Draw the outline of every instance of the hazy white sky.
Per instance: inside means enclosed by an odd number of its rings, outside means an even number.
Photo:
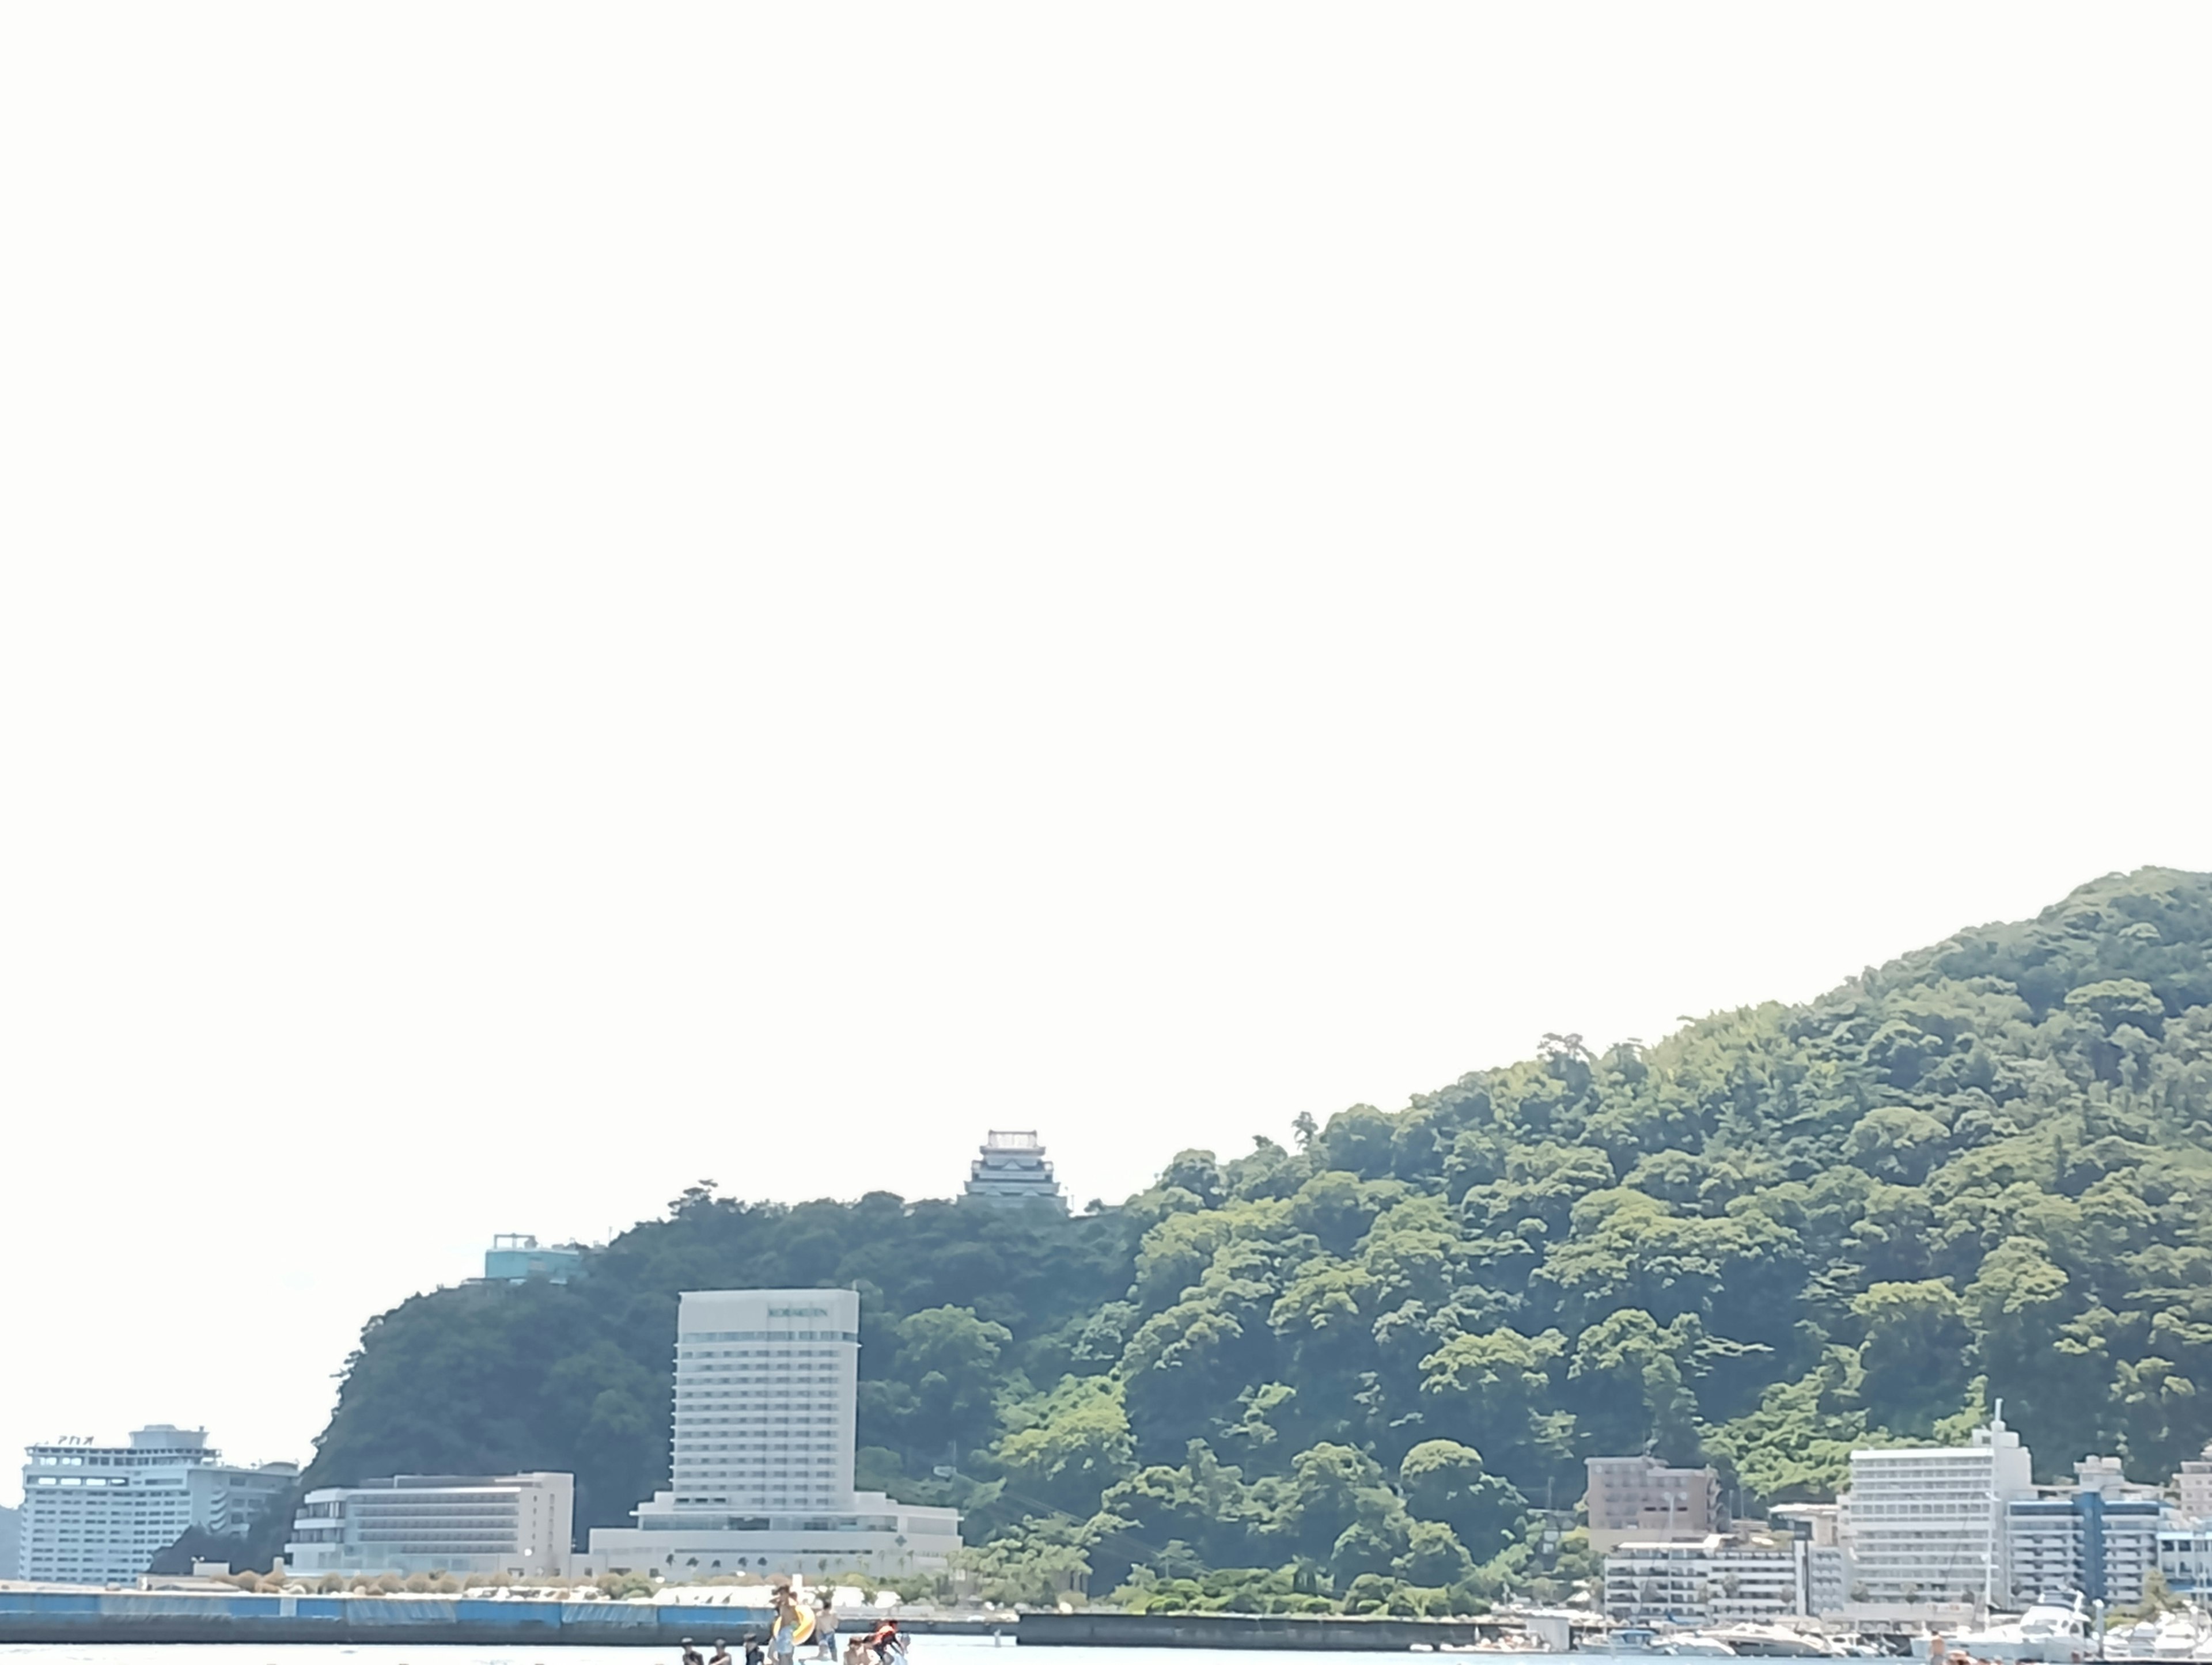
[[[2142,862],[2212,867],[2206,760],[2212,13],[2185,6],[569,6],[13,5],[0,18],[0,1446],[163,1419],[204,1424],[238,1456],[305,1456],[362,1321],[413,1291],[470,1275],[494,1231],[601,1237],[704,1176],[748,1195],[946,1194],[988,1126],[1040,1128],[1077,1200],[1126,1194],[1167,1158],[1526,1054],[1545,1030],[1657,1038],[1682,1014],[1818,990],[1866,963]]]

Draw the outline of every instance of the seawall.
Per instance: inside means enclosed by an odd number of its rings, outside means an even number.
[[[707,1644],[766,1631],[768,1609],[730,1604],[441,1597],[0,1589],[0,1644],[63,1641],[160,1643],[525,1644],[533,1646],[634,1645],[672,1649],[685,1636]],[[1146,1614],[1085,1612],[999,1616],[901,1615],[901,1626],[914,1634],[1005,1635],[1025,1646],[1160,1647],[1332,1652],[1395,1652],[1467,1645],[1497,1635],[1497,1620],[1305,1615]],[[848,1634],[863,1620],[856,1614],[841,1616]]]
[[[1023,1646],[1182,1647],[1243,1650],[1405,1652],[1413,1648],[1470,1644],[1496,1632],[1496,1622],[1318,1615],[1145,1614],[1088,1611],[1068,1613],[1030,1613],[1021,1616],[1018,1638]]]
[[[719,1637],[735,1644],[749,1632],[765,1632],[769,1614],[765,1607],[610,1601],[537,1601],[426,1596],[273,1595],[171,1592],[0,1590],[0,1644],[61,1641],[166,1644],[225,1642],[377,1644],[520,1643],[534,1645],[635,1645],[672,1648],[686,1635],[709,1644]],[[930,1616],[899,1621],[915,1633],[1013,1634],[1014,1619]],[[847,1633],[861,1621],[855,1614],[842,1619]]]

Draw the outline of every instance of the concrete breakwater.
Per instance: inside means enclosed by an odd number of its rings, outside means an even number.
[[[1085,1611],[1069,1613],[1030,1613],[1021,1615],[1018,1640],[1024,1646],[1186,1647],[1200,1649],[1337,1651],[1407,1651],[1415,1648],[1469,1644],[1497,1633],[1496,1621],[1300,1615],[1202,1614],[1147,1614]]]
[[[768,1627],[768,1608],[735,1605],[617,1601],[568,1601],[424,1596],[294,1595],[175,1592],[0,1590],[0,1644],[53,1641],[175,1643],[225,1642],[374,1644],[515,1642],[539,1645],[644,1645],[672,1648],[683,1637],[732,1641]],[[923,1615],[900,1619],[901,1626],[915,1633],[1013,1634],[1013,1618]],[[866,1621],[857,1613],[842,1620],[848,1632]]]
[[[635,1645],[672,1648],[684,1637],[732,1642],[767,1629],[769,1609],[729,1601],[676,1601],[463,1597],[0,1589],[0,1644],[55,1641],[161,1643],[512,1643],[535,1645]],[[1468,1644],[1498,1635],[1497,1620],[1215,1613],[1176,1615],[1083,1611],[1000,1615],[898,1614],[902,1627],[915,1634],[1002,1635],[1029,1647],[1183,1647],[1198,1649],[1394,1652]],[[841,1615],[841,1630],[848,1633],[867,1621],[867,1615]]]

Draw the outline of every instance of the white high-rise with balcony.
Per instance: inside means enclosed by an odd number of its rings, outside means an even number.
[[[2002,1601],[2008,1598],[2005,1505],[2009,1500],[2033,1497],[2030,1453],[1997,1416],[1965,1447],[1860,1449],[1850,1454],[1850,1488],[1841,1500],[1841,1522],[1850,1559],[1850,1612],[1856,1617],[1870,1607],[1907,1618],[1930,1604]]]
[[[651,1569],[670,1577],[704,1577],[741,1571],[860,1571],[885,1575],[942,1566],[959,1547],[957,1511],[897,1504],[881,1493],[857,1493],[853,1487],[857,1404],[859,1295],[849,1290],[690,1291],[681,1297],[678,1330],[671,1488],[637,1507],[635,1528],[594,1528],[580,1572]]]

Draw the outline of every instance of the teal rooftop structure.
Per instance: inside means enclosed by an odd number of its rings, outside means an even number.
[[[497,1234],[485,1255],[484,1280],[519,1284],[536,1279],[562,1285],[581,1274],[582,1248],[574,1243],[542,1249],[534,1235],[517,1233]]]

